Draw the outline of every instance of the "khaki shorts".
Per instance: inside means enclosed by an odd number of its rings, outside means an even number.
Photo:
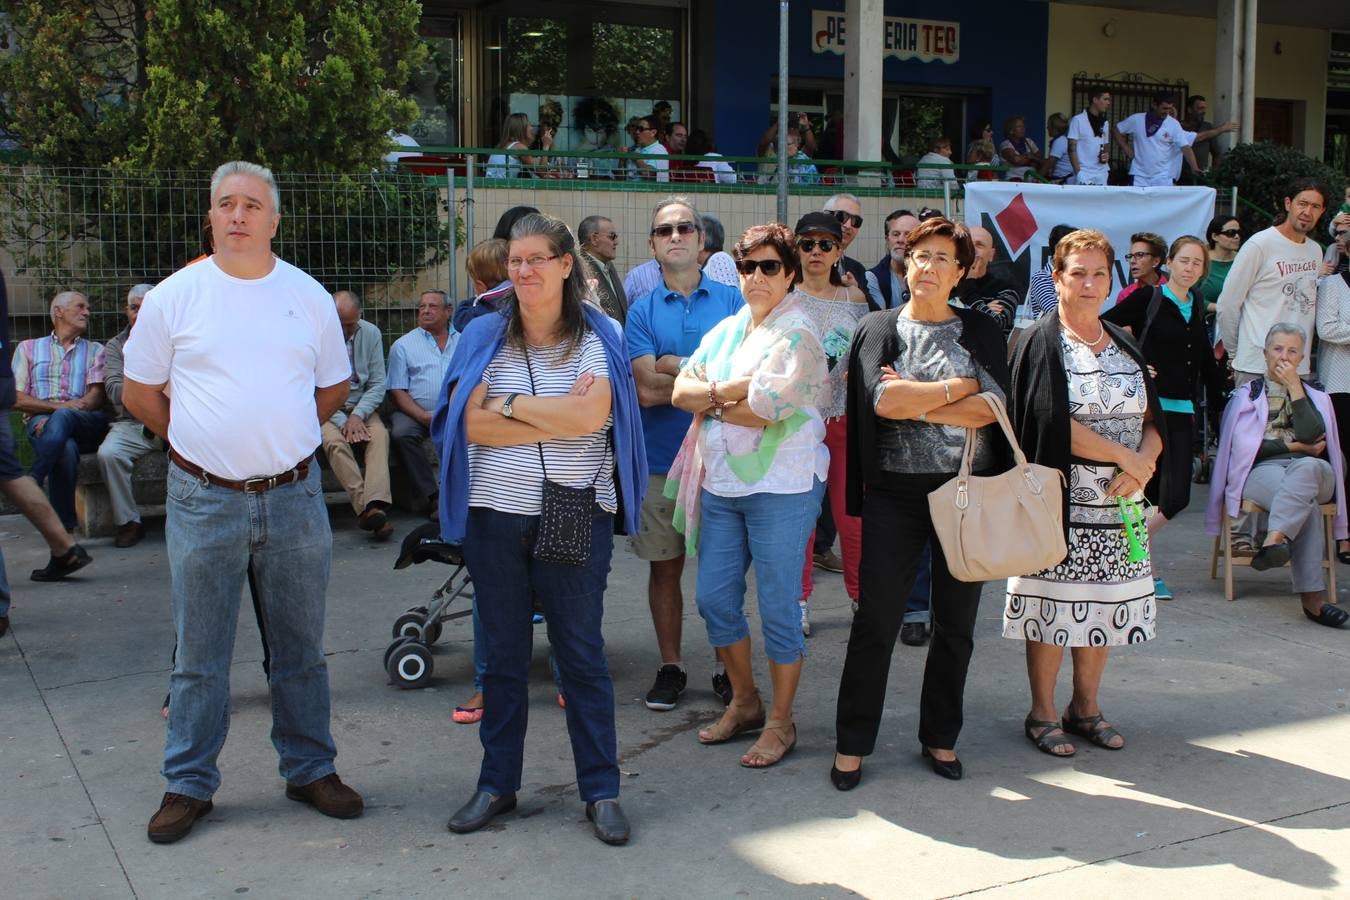
[[[629,536],[629,548],[641,559],[651,562],[675,559],[685,553],[685,537],[674,528],[673,521],[675,501],[663,495],[667,479],[659,475],[650,475],[640,514],[639,533]]]

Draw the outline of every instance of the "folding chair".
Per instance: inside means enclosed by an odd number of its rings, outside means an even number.
[[[1250,566],[1252,555],[1233,553],[1230,530],[1231,522],[1225,505],[1222,512],[1219,534],[1215,536],[1214,545],[1211,561],[1211,579],[1216,579],[1219,557],[1223,556],[1225,597],[1229,601],[1235,600],[1233,582],[1233,567],[1238,566]],[[1335,502],[1318,506],[1322,515],[1325,550],[1323,565],[1327,572],[1327,589],[1329,598],[1336,598],[1336,542],[1334,536],[1333,524],[1336,513]],[[1245,513],[1268,513],[1265,508],[1249,500],[1244,500],[1240,510]]]

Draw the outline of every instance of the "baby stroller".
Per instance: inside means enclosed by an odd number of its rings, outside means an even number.
[[[440,562],[454,567],[451,574],[434,593],[430,605],[413,607],[397,617],[392,628],[393,641],[384,653],[384,667],[392,683],[401,690],[425,687],[430,681],[435,666],[430,647],[439,640],[444,622],[472,615],[472,609],[468,608],[452,613],[447,612],[452,603],[461,596],[472,601],[471,583],[460,547],[440,540],[438,524],[430,523],[419,527],[405,537],[394,569],[401,569],[428,561]]]

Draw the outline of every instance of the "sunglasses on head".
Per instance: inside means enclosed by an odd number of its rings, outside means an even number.
[[[1224,229],[1217,232],[1216,233],[1223,236],[1232,238],[1235,237],[1239,237],[1241,233],[1240,229]]]
[[[766,277],[773,277],[779,275],[785,268],[785,264],[780,260],[775,259],[763,260],[746,259],[736,262],[736,267],[742,275],[751,276],[758,270],[763,272]]]
[[[851,222],[852,226],[856,229],[861,227],[864,221],[862,216],[848,213],[847,211],[839,210],[827,211],[832,215],[842,224]]]
[[[672,234],[677,232],[681,235],[688,235],[693,233],[697,230],[696,226],[693,222],[684,221],[674,224],[664,224],[653,226],[650,232],[652,236],[658,236],[664,238],[669,238]]]
[[[798,248],[803,252],[810,253],[818,246],[823,253],[831,253],[839,243],[830,239],[802,239],[797,242]]]

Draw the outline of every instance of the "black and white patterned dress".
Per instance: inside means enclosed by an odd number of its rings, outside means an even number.
[[[1117,470],[1112,465],[1074,464],[1069,474],[1069,555],[1060,565],[1034,574],[1008,579],[1003,632],[1005,637],[1068,646],[1109,646],[1143,642],[1155,637],[1156,602],[1149,560],[1129,564],[1119,505],[1105,493]],[[1071,417],[1102,436],[1135,450],[1141,445],[1147,400],[1142,373],[1135,361],[1112,342],[1099,354],[1060,334],[1069,390]]]

